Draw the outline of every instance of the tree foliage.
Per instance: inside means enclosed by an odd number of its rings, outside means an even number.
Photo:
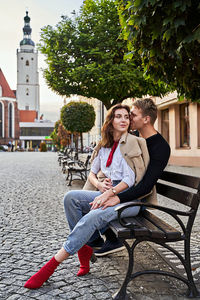
[[[83,149],[83,146],[82,133],[90,131],[94,125],[95,121],[95,112],[93,106],[85,102],[79,102],[71,101],[66,105],[62,107],[61,112],[61,119],[62,123],[66,129],[73,133],[77,132],[81,134],[81,149]]]
[[[168,84],[173,85],[180,95],[184,96],[188,99],[195,101],[200,99],[200,4],[199,0],[176,0],[172,1],[164,0],[116,0],[120,17],[120,22],[123,29],[123,38],[128,41],[128,46],[133,56],[136,51],[141,55],[144,68],[145,74],[154,78],[155,81],[163,80]]]
[[[54,27],[48,25],[42,29],[41,38],[39,48],[46,57],[48,67],[43,71],[48,85],[52,90],[61,95],[69,96],[73,94],[96,98],[102,101],[107,109],[111,106],[129,97],[140,97],[147,94],[156,95],[160,95],[166,93],[166,85],[159,81],[155,84],[150,78],[144,79],[140,56],[136,52],[132,60],[124,60],[124,55],[127,51],[127,43],[123,39],[119,39],[121,28],[117,11],[117,7],[114,0],[85,0],[79,14],[71,18],[63,15],[60,22]]]
[[[62,123],[67,130],[73,132],[77,132],[81,133],[90,131],[94,125],[95,119],[95,112],[93,106],[85,102],[78,102],[72,101],[65,105],[63,106],[61,110],[61,119]]]
[[[58,120],[55,124],[54,129],[50,136],[54,145],[58,148],[57,149],[63,148],[69,145],[70,145],[71,139],[71,132],[67,131],[64,127],[60,120]]]

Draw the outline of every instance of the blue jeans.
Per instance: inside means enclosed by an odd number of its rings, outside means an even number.
[[[71,255],[75,254],[81,247],[87,243],[96,230],[99,230],[105,227],[111,221],[117,218],[118,213],[114,209],[120,205],[120,204],[104,209],[100,208],[92,210],[90,210],[91,206],[88,204],[93,201],[95,197],[99,196],[102,193],[98,191],[73,190],[66,193],[64,197],[64,204],[65,212],[71,232],[67,238],[66,242],[63,245],[64,249]],[[132,207],[126,210],[122,213],[122,217],[136,216],[139,213],[140,207],[136,206],[137,207]]]

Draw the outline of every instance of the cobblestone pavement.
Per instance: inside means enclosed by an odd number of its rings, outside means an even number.
[[[127,257],[125,251],[98,259],[96,263],[91,266],[91,272],[82,278],[76,276],[79,264],[76,254],[57,268],[58,269],[43,287],[37,290],[29,290],[22,287],[28,278],[50,259],[61,246],[69,231],[65,218],[62,202],[63,196],[68,189],[65,179],[57,162],[57,155],[53,153],[0,153],[0,158],[0,299],[15,300],[33,299],[44,300],[68,299],[93,300],[111,299],[111,295],[118,289],[123,279],[127,263]],[[129,284],[129,299],[148,300],[183,299],[187,288],[181,283],[173,279],[156,277],[152,275],[137,279]],[[154,267],[161,267],[169,270],[168,266],[149,244],[139,245],[135,258],[137,270],[148,268],[152,261]],[[81,184],[73,184],[72,188],[81,189]]]

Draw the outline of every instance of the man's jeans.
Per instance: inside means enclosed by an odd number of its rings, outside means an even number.
[[[64,197],[64,204],[65,212],[71,232],[68,237],[66,241],[63,245],[64,249],[70,254],[72,255],[78,251],[83,245],[85,245],[94,233],[95,231],[105,227],[111,221],[117,218],[118,213],[114,209],[121,204],[116,205],[112,207],[108,207],[104,210],[101,208],[90,210],[91,206],[89,203],[93,201],[95,197],[99,196],[102,192],[97,191],[73,190],[66,193]],[[135,216],[139,213],[140,207],[135,206],[127,209],[123,211],[122,216],[123,217]]]

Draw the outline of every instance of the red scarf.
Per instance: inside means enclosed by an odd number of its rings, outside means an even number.
[[[114,153],[117,147],[119,142],[114,142],[114,143],[110,152],[106,165],[106,167],[109,167],[111,165]]]

